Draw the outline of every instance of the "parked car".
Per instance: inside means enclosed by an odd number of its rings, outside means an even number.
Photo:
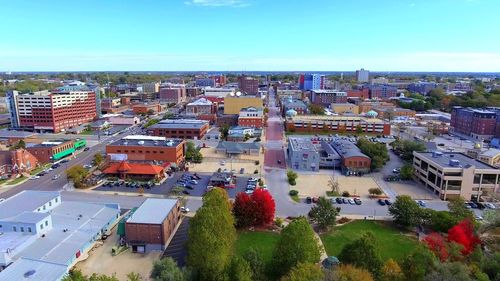
[[[352,199],[348,199],[349,204],[354,205],[355,205],[355,201]]]
[[[378,199],[378,203],[382,206],[385,206],[386,204],[384,200],[382,199]]]
[[[194,189],[192,186],[188,185],[186,185],[185,188],[192,190]]]
[[[183,190],[182,193],[186,195],[190,195],[190,192],[186,190]]]
[[[344,204],[348,204],[349,203],[347,198],[342,198],[342,203]]]
[[[187,208],[183,206],[180,208],[180,211],[183,213],[188,213],[190,211],[189,208]]]
[[[342,204],[343,202],[342,198],[337,197],[335,200],[338,204]]]
[[[89,151],[91,149],[89,147],[85,147],[84,150],[85,151]]]
[[[392,203],[390,200],[386,199],[384,201],[386,204],[387,205],[389,206],[393,204]]]
[[[39,173],[38,176],[43,176],[47,174],[47,172],[43,171]]]
[[[67,163],[70,161],[67,159],[63,159],[65,160],[60,161],[60,163]]]
[[[199,180],[202,178],[200,177],[195,173],[191,176],[195,178],[193,179]]]
[[[312,202],[312,198],[308,196],[306,199],[306,203],[309,204],[313,203]]]
[[[57,174],[53,176],[52,179],[52,180],[56,180],[61,176]]]
[[[397,174],[400,173],[400,168],[395,168],[395,170],[394,168],[392,172]]]
[[[362,202],[359,198],[355,198],[354,201],[356,205],[361,205],[362,203]]]
[[[195,185],[198,184],[198,181],[194,180],[191,180],[188,182]]]
[[[317,203],[319,201],[318,197],[313,197],[312,200],[313,203]]]
[[[491,203],[487,202],[483,204],[485,205],[485,206],[490,209],[496,209],[496,206]]]
[[[476,204],[479,209],[485,209],[486,207],[483,203],[479,202],[474,203]]]
[[[471,208],[476,209],[478,208],[478,205],[476,203],[472,202],[468,202],[468,204]]]
[[[416,200],[417,204],[422,207],[426,207],[426,202],[422,200]]]
[[[33,176],[29,179],[33,180],[38,179],[41,177],[37,175]]]
[[[223,166],[227,163],[224,161],[220,161],[220,165]]]

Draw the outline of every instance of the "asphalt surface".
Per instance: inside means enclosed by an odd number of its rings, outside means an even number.
[[[189,223],[190,217],[184,217],[182,221],[172,239],[162,255],[162,258],[169,257],[173,258],[177,262],[178,266],[183,267],[186,263],[187,251],[188,233]]]

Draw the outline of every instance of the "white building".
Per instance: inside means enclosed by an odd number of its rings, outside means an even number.
[[[205,98],[201,98],[197,100],[186,105],[186,115],[191,116],[196,116],[204,114],[211,114],[212,112],[212,107],[213,103]]]
[[[362,68],[363,69],[357,70],[356,71],[356,80],[359,82],[364,83],[369,82],[369,71]]]
[[[233,88],[204,88],[203,91],[205,96],[210,97],[218,97],[223,98],[229,95],[234,95],[236,92],[237,91]]]
[[[118,204],[102,204],[66,201],[62,202],[60,192],[34,191],[24,191],[0,203],[0,268],[5,268],[0,274],[0,280],[61,280],[72,266],[93,247],[94,243],[110,230],[120,215],[120,208]]]

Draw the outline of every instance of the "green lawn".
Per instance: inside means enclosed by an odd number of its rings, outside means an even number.
[[[18,178],[17,178],[13,180],[12,180],[7,184],[11,185],[14,185],[23,181],[27,179],[24,177],[20,177]]]
[[[342,226],[336,227],[329,233],[320,235],[329,256],[338,256],[345,245],[350,242],[358,238],[366,232],[369,231],[373,233],[376,239],[376,243],[380,250],[381,257],[385,260],[392,258],[395,260],[400,260],[420,244],[415,238],[403,235],[399,230],[383,222],[357,220]]]
[[[46,164],[44,165],[43,165],[35,169],[30,172],[31,175],[35,175],[41,172],[50,166],[50,164]]]
[[[240,232],[236,243],[236,254],[242,256],[248,249],[253,248],[260,252],[264,261],[267,265],[271,262],[274,249],[278,241],[279,237],[279,233],[265,232],[254,232],[246,231],[244,232]]]

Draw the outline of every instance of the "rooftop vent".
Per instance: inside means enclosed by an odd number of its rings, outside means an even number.
[[[460,167],[460,161],[455,159],[450,159],[449,164],[451,167]]]
[[[435,158],[440,157],[444,154],[442,152],[438,151],[433,151],[432,153],[432,157]]]
[[[143,140],[139,140],[141,141],[138,141],[139,146],[140,145],[144,145],[144,141]]]

